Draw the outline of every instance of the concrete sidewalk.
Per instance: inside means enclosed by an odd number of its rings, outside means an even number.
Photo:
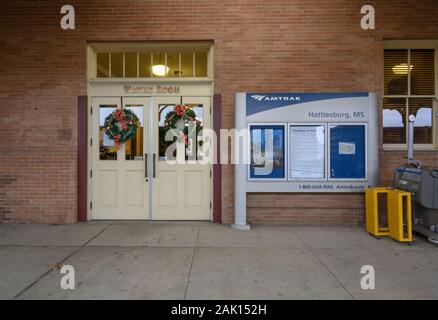
[[[93,222],[73,225],[0,225],[0,299],[255,299],[438,299],[438,248],[418,236],[414,247],[398,243],[390,239],[376,240],[359,227],[290,227],[254,226],[251,231],[236,231],[227,226],[208,223],[182,222]],[[56,267],[65,264],[75,267],[76,290],[64,290],[59,286],[62,275]],[[375,290],[362,290],[360,284],[362,276],[360,270],[363,265],[372,265],[375,269]]]

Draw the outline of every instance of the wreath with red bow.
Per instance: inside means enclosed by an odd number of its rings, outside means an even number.
[[[105,128],[105,132],[109,137],[110,139],[114,140],[116,148],[119,149],[121,144],[131,139],[136,135],[137,129],[139,125],[139,120],[135,113],[130,110],[126,109],[117,109],[106,117],[104,124]]]
[[[173,111],[167,113],[165,118],[164,125],[165,131],[172,129],[180,129],[180,137],[187,145],[188,139],[187,141],[188,133],[188,128],[186,125],[182,128],[178,128],[178,121],[188,122],[192,122],[196,123],[196,131],[198,132],[201,128],[201,122],[196,119],[196,114],[191,105],[176,105]]]

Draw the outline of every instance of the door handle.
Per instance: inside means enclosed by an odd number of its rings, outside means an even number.
[[[156,160],[156,155],[154,152],[153,157],[153,178],[157,177],[156,176],[155,162]]]
[[[147,181],[148,177],[148,155],[149,154],[145,153],[145,162],[144,160],[145,166],[145,178]]]

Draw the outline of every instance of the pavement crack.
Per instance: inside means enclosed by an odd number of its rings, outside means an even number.
[[[111,225],[112,224],[109,224],[99,232],[84,243],[76,248],[74,251],[55,264],[58,266],[62,264],[62,263],[66,261],[79,251],[82,247],[83,248],[89,243],[108,229]],[[51,267],[48,271],[43,274],[37,279],[27,286],[21,291],[12,298],[12,300],[13,300],[17,299],[36,284],[46,276],[52,272],[53,271],[55,271]]]
[[[197,234],[194,248],[191,262],[187,279],[187,281],[184,294],[184,299],[185,301],[187,296],[188,286],[190,281],[193,264],[194,262],[195,254],[198,248],[198,241],[201,227],[199,225]]]

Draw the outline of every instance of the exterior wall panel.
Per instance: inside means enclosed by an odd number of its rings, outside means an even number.
[[[208,1],[93,1],[79,0],[73,2],[76,12],[76,30],[63,30],[59,27],[61,2],[26,0],[17,2],[2,1],[0,5],[0,112],[0,131],[2,139],[0,146],[0,221],[8,222],[73,223],[77,221],[77,97],[87,95],[86,64],[87,41],[133,41],[214,40],[214,72],[215,94],[222,94],[222,127],[231,128],[234,124],[234,93],[247,91],[282,92],[338,92],[347,91],[364,92],[375,91],[382,95],[383,79],[383,39],[436,39],[438,34],[438,7],[435,0],[372,1],[376,11],[376,30],[363,31],[360,27],[360,7],[366,3],[357,0],[315,1],[294,0]],[[363,220],[363,195],[260,194],[248,196],[248,218],[251,223],[340,224],[356,224]],[[232,223],[234,198],[233,165],[222,165],[222,223]],[[393,168],[404,160],[405,152],[381,150],[380,155],[380,178],[382,185],[391,182]],[[438,151],[416,152],[415,157],[427,164],[437,164]]]

